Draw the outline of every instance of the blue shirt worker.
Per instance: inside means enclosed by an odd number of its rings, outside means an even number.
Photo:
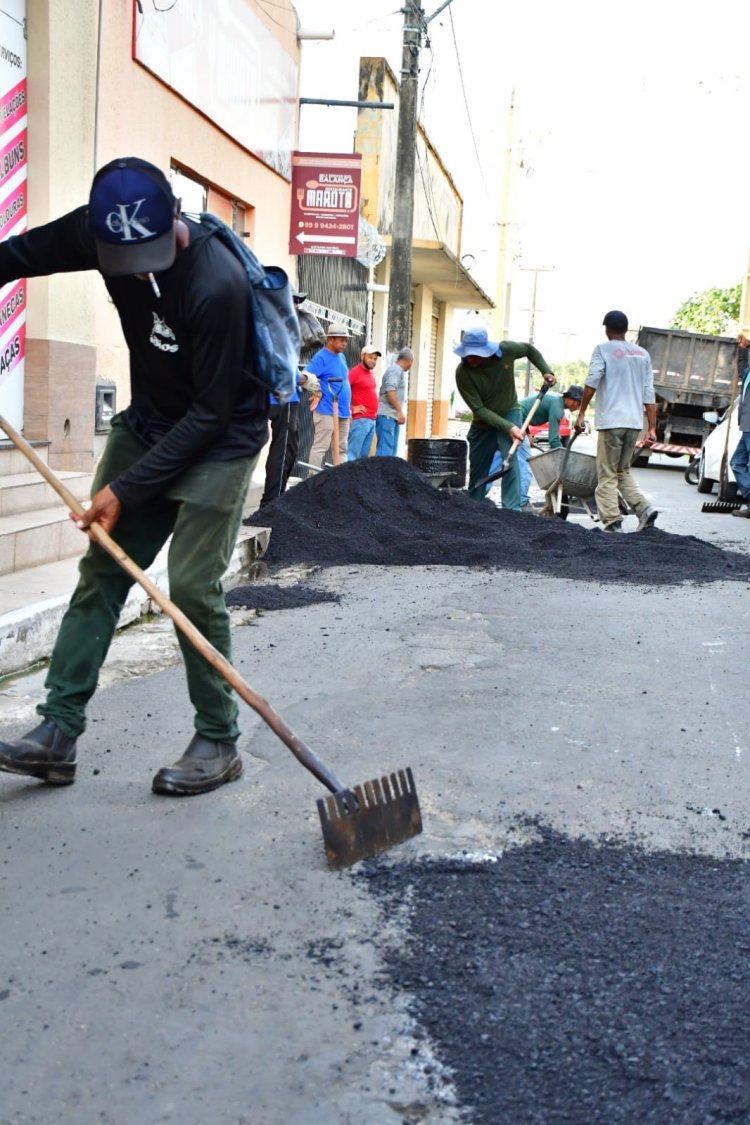
[[[748,338],[741,333],[738,338],[738,352],[737,357],[739,378],[742,382],[738,415],[738,424],[740,435],[738,443],[730,460],[730,466],[734,474],[739,495],[743,502],[743,507],[732,511],[731,515],[750,519],[750,394],[747,390],[750,386]]]
[[[317,376],[320,386],[321,396],[313,411],[314,437],[309,456],[309,463],[317,467],[323,467],[325,456],[332,444],[334,425],[333,421],[334,401],[336,401],[338,417],[338,459],[342,462],[346,460],[350,420],[351,389],[348,378],[349,368],[344,354],[349,340],[349,331],[345,324],[332,323],[327,331],[326,345],[308,362],[305,371]]]
[[[644,407],[647,418],[647,433],[645,444],[651,445],[656,439],[656,413],[653,371],[649,353],[638,345],[627,342],[628,318],[621,310],[610,310],[603,319],[607,341],[594,349],[575,427],[578,432],[582,432],[587,406],[596,393],[595,425],[598,435],[596,504],[604,532],[622,532],[622,513],[620,509],[620,497],[638,516],[638,531],[652,527],[659,513],[640,492],[631,473],[631,466],[637,442],[642,434]]]

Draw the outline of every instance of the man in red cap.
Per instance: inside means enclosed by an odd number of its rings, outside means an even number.
[[[351,417],[347,453],[347,460],[352,461],[369,455],[375,431],[379,400],[376,382],[373,372],[382,353],[372,345],[366,345],[361,350],[361,363],[350,369],[348,377],[351,389]]]

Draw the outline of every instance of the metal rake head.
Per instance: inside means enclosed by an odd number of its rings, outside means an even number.
[[[702,504],[701,512],[725,513],[729,513],[735,510],[742,508],[743,504],[741,501],[718,501],[714,502],[709,502]]]
[[[331,868],[346,867],[391,848],[422,832],[421,815],[411,768],[399,771],[345,790],[317,801],[328,862]]]

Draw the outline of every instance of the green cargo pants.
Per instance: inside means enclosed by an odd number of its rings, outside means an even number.
[[[506,432],[473,423],[468,431],[469,455],[469,473],[468,494],[471,499],[483,500],[487,494],[487,485],[477,489],[476,482],[489,475],[495,453],[499,452],[503,459],[509,454],[513,439]],[[501,479],[501,508],[521,511],[521,480],[517,455],[513,455],[507,472]],[[522,416],[521,408],[515,408],[504,415],[508,422],[517,426],[521,426]]]
[[[123,507],[112,534],[118,544],[142,570],[150,566],[171,534],[168,561],[170,597],[200,631],[231,662],[231,630],[221,581],[234,549],[255,457],[224,461],[203,461],[191,467],[165,488],[164,493],[136,508]],[[99,546],[92,542],[79,567],[80,577],[56,639],[46,683],[47,699],[36,708],[39,714],[54,721],[68,737],[78,737],[86,727],[85,709],[97,686],[98,677],[133,579]],[[210,740],[235,742],[239,735],[237,703],[231,688],[178,631],[197,732]],[[145,448],[116,416],[94,480],[94,493],[143,456]]]

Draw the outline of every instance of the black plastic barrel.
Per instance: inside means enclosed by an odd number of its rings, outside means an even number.
[[[438,478],[443,474],[451,474],[442,482],[432,479],[439,486],[443,483],[455,488],[462,488],[466,485],[468,442],[463,439],[447,439],[437,438],[425,439],[409,438],[407,444],[407,462],[430,478]]]

